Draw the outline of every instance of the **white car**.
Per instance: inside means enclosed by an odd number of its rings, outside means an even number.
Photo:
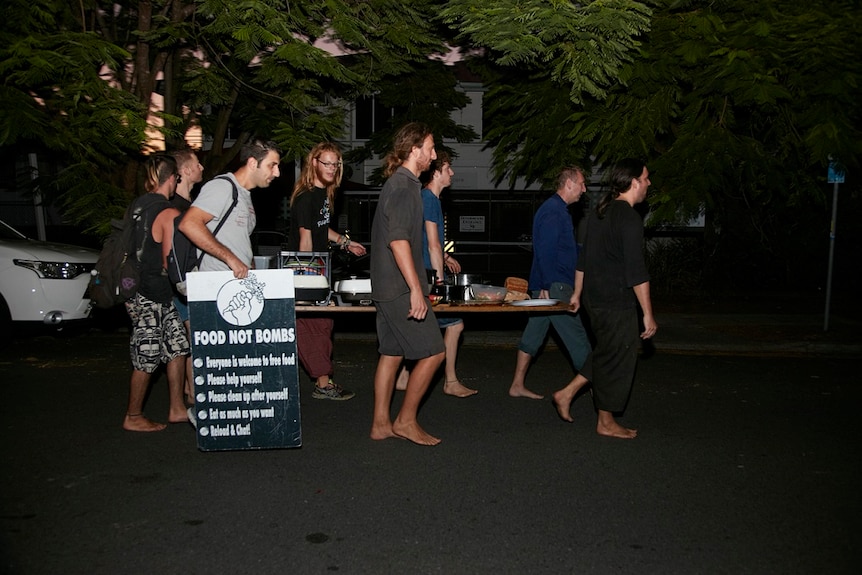
[[[92,306],[87,293],[88,282],[99,255],[98,251],[82,247],[40,241],[28,238],[0,219],[0,339],[9,337],[13,324],[43,324],[60,329],[69,323],[88,319]]]

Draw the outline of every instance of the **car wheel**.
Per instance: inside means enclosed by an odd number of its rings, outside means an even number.
[[[0,347],[4,347],[9,344],[12,338],[12,327],[11,314],[4,298],[0,295]]]

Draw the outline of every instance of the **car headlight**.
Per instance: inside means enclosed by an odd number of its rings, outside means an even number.
[[[94,264],[84,263],[56,262],[50,262],[31,260],[14,259],[13,263],[18,266],[34,271],[40,278],[55,279],[73,279],[83,274],[89,274],[94,267]]]

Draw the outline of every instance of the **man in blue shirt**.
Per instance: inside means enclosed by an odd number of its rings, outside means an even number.
[[[563,169],[558,177],[556,193],[543,203],[535,214],[533,222],[533,260],[529,280],[529,288],[533,298],[549,298],[569,303],[573,292],[578,251],[572,218],[567,208],[571,204],[578,201],[586,189],[583,171],[578,167],[568,167]],[[525,388],[525,379],[530,364],[547,338],[548,329],[552,325],[565,346],[576,369],[580,370],[591,350],[589,340],[579,316],[571,313],[559,314],[532,314],[521,337],[514,376],[509,391],[509,396],[540,399],[544,396]]]

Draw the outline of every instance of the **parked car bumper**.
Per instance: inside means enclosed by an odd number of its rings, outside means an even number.
[[[81,275],[73,279],[40,279],[33,271],[13,266],[3,272],[11,276],[6,278],[15,288],[14,292],[5,294],[11,317],[13,322],[40,322],[50,325],[57,325],[66,322],[88,318],[93,306],[87,294],[89,275]]]

